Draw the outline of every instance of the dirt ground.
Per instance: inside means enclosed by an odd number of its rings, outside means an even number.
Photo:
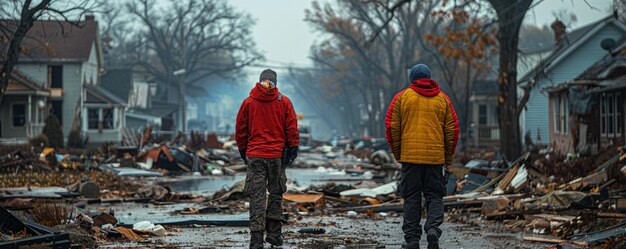
[[[286,244],[281,248],[398,248],[402,247],[403,235],[401,229],[401,217],[393,214],[387,217],[374,219],[366,217],[351,218],[338,216],[310,217],[304,217],[300,220],[290,222],[284,229],[285,240]],[[168,236],[162,237],[152,237],[144,241],[104,244],[100,248],[247,248],[249,236],[247,228],[243,227],[168,227]],[[492,228],[481,228],[481,226],[452,223],[445,223],[442,227],[444,233],[441,239],[441,248],[455,248],[474,249],[491,248],[546,248],[545,244],[522,242],[522,234],[512,234]],[[326,234],[316,235],[304,235],[296,232],[303,227],[320,227],[326,230]],[[425,236],[422,240],[422,248],[426,248]],[[271,247],[266,244],[266,249]]]

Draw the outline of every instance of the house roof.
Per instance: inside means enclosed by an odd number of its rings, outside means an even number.
[[[478,95],[497,95],[498,93],[498,86],[497,81],[492,79],[493,80],[478,80],[474,82],[472,89],[473,94]]]
[[[140,109],[136,108],[129,111],[129,113],[135,113],[137,114],[150,116],[157,117],[164,117],[173,113],[177,111],[178,109],[178,105],[176,104],[158,101],[152,101],[151,104],[151,108],[147,109]]]
[[[88,59],[93,45],[97,41],[98,31],[98,23],[94,20],[92,16],[87,16],[85,21],[81,21],[74,25],[70,22],[53,20],[45,20],[35,21],[33,26],[28,32],[22,43],[28,49],[24,55],[20,57],[20,60],[71,60],[84,61]],[[0,25],[10,31],[17,29],[18,21],[14,20],[0,20]]]
[[[565,38],[561,40],[554,51],[549,56],[544,59],[534,68],[522,77],[519,81],[520,83],[525,82],[537,76],[538,74],[547,72],[562,60],[566,56],[572,52],[581,44],[589,39],[603,27],[612,23],[617,26],[626,31],[626,26],[614,18],[612,14],[596,22],[579,28],[567,34]]]
[[[114,94],[103,88],[99,86],[89,84],[85,84],[84,86],[87,92],[85,100],[85,103],[97,103],[101,104],[101,103],[117,105],[125,106],[126,104],[125,102]]]
[[[101,77],[100,86],[114,94],[121,99],[129,99],[129,94],[131,90],[132,86],[132,80],[133,74],[132,69],[108,69],[105,74]]]
[[[15,69],[11,72],[11,76],[5,93],[9,95],[16,94],[29,94],[44,95],[48,95],[49,91],[43,87],[43,84],[38,83],[24,74],[17,69]]]
[[[560,84],[544,88],[545,91],[550,92],[557,92],[568,88],[574,85],[579,85],[584,84],[595,87],[588,92],[596,93],[622,89],[626,87],[626,60],[626,39],[623,39],[617,42],[616,48],[588,68],[573,80]]]
[[[590,90],[591,93],[596,93],[613,91],[625,89],[626,87],[626,75],[623,75],[616,78],[604,80],[599,82],[599,87]]]
[[[623,76],[624,72],[620,73],[618,69],[622,69],[626,67],[626,57],[624,54],[626,51],[623,47],[622,49],[617,49],[612,51],[584,71],[576,77],[576,80],[601,80],[614,77],[616,73]],[[622,40],[617,44],[622,44],[626,40]]]
[[[11,79],[14,80],[21,85],[29,89],[34,90],[39,90],[44,91],[47,90],[43,88],[42,84],[36,82],[32,79],[24,74],[19,70],[17,69],[13,69],[11,73]],[[6,90],[10,90],[9,88]]]
[[[569,81],[562,84],[551,85],[543,88],[543,91],[550,93],[554,93],[563,91],[569,89],[570,87],[581,86],[595,87],[599,86],[598,82],[597,81],[589,80],[575,80],[573,81]]]

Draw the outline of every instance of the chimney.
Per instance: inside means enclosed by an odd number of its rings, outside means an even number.
[[[555,46],[558,46],[564,38],[565,40],[566,38],[566,28],[565,26],[560,20],[556,19],[551,25],[554,35]]]
[[[88,22],[94,22],[95,20],[95,16],[92,14],[86,14],[85,17],[85,21]]]

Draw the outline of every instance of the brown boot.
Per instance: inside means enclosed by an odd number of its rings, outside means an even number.
[[[265,241],[269,243],[274,246],[282,246],[283,244],[282,229],[282,225],[281,221],[268,219],[266,222],[266,227],[267,235],[265,239]]]
[[[251,232],[250,246],[248,247],[251,249],[263,249],[264,245],[263,236],[264,238],[264,236],[263,232]]]

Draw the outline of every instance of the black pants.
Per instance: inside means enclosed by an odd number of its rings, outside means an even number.
[[[420,224],[422,209],[422,192],[426,201],[427,219],[424,225],[424,231],[433,230],[440,237],[442,232],[439,226],[443,223],[444,215],[444,211],[443,198],[446,192],[445,180],[443,170],[443,165],[423,165],[404,163],[402,165],[402,178],[399,184],[398,189],[399,194],[404,198],[404,219],[402,229],[405,235],[405,239],[407,243],[415,241],[419,241],[422,234],[422,228]]]

